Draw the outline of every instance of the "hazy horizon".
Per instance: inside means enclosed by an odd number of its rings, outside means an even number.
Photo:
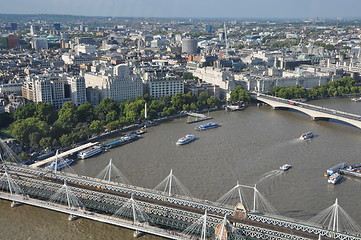
[[[144,17],[175,18],[233,18],[268,19],[312,19],[361,18],[361,14],[359,10],[361,7],[361,1],[357,0],[344,0],[341,5],[340,2],[335,0],[306,0],[302,1],[286,0],[260,0],[256,1],[228,0],[221,1],[209,0],[121,0],[65,0],[61,1],[55,0],[14,0],[8,2],[2,6],[1,14],[53,14],[83,16],[116,17]]]

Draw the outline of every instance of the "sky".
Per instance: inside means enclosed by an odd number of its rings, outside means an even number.
[[[151,0],[12,0],[8,1],[4,0],[0,0],[6,2],[6,4],[1,4],[0,13],[7,14],[63,14],[93,16],[132,17],[173,17],[196,18],[299,18],[303,19],[328,18],[361,18],[361,0],[255,0]]]

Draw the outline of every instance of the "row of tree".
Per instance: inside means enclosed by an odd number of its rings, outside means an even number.
[[[300,86],[284,87],[276,86],[269,89],[269,93],[275,96],[288,99],[295,98],[300,98],[313,99],[327,97],[333,97],[351,95],[356,95],[361,94],[361,87],[357,84],[355,80],[350,77],[346,77],[315,87],[311,89],[306,89]]]
[[[223,103],[220,99],[210,96],[206,93],[202,93],[197,97],[190,92],[186,94],[179,93],[173,96],[167,96],[157,99],[153,99],[148,95],[140,96],[135,99],[128,100],[118,104],[114,100],[107,98],[102,100],[99,105],[94,107],[89,103],[85,103],[79,106],[77,106],[71,102],[65,103],[59,111],[55,110],[51,104],[40,102],[35,104],[31,102],[22,107],[17,108],[13,116],[15,121],[10,125],[11,134],[24,145],[33,148],[42,148],[64,146],[68,146],[72,144],[86,139],[93,134],[98,134],[106,130],[110,131],[121,128],[127,125],[144,120],[145,116],[145,103],[147,103],[147,115],[149,120],[173,115],[181,111],[193,111],[212,108],[219,108]]]

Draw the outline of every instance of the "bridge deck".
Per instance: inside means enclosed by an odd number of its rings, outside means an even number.
[[[23,197],[21,196],[8,194],[4,193],[0,193],[0,198],[6,200],[12,201],[51,210],[75,216],[89,219],[109,224],[139,231],[163,237],[170,239],[174,239],[179,240],[188,238],[180,233],[177,233],[150,226],[146,224],[139,223],[135,223],[115,217],[110,216],[79,209],[72,209],[66,206],[58,204],[46,202],[39,200]]]
[[[60,158],[65,157],[74,153],[90,147],[99,143],[100,142],[90,142],[85,144],[67,151],[59,154],[57,156],[53,156],[44,160],[40,161],[37,162],[30,165],[30,166],[35,168],[44,165],[53,161],[57,158]]]
[[[20,185],[32,188],[40,188],[44,191],[54,192],[60,187],[65,180],[72,189],[76,193],[87,201],[92,201],[97,204],[104,205],[111,204],[116,209],[127,199],[134,194],[137,200],[141,201],[140,205],[152,213],[157,214],[166,218],[174,218],[177,220],[171,220],[191,223],[207,209],[212,215],[211,226],[221,221],[224,214],[232,217],[234,213],[232,207],[222,206],[220,204],[197,199],[189,199],[184,197],[168,196],[158,191],[129,185],[109,182],[93,178],[60,172],[56,174],[41,168],[36,169],[25,166],[7,165],[8,171],[13,172],[15,179]],[[290,220],[275,216],[259,215],[250,213],[248,219],[240,221],[234,218],[233,222],[238,222],[243,230],[261,232],[274,236],[275,232],[279,232],[287,240],[290,234],[299,237],[291,239],[318,239],[318,234],[322,235],[324,239],[333,239],[334,232],[315,226],[308,225],[308,224]],[[356,237],[345,234],[337,239],[351,240],[360,239]]]

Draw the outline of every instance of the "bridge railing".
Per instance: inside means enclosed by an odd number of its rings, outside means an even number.
[[[82,176],[70,173],[62,172],[58,172],[55,174],[51,171],[41,168],[34,169],[26,165],[17,166],[11,163],[7,163],[8,168],[12,169],[16,171],[24,171],[32,174],[45,176],[48,175],[54,178],[62,181],[73,182],[80,184],[86,184],[90,186],[102,188],[120,192],[125,193],[130,195],[133,194],[136,196],[145,197],[152,199],[161,200],[186,206],[189,206],[222,214],[233,215],[233,206],[223,205],[209,201],[175,194],[170,196],[158,190],[145,188],[127,184],[121,183],[111,182],[104,180],[86,176]]]
[[[25,166],[17,166],[13,164],[7,164],[8,169],[15,172],[23,172],[27,174],[31,174],[37,176],[46,176],[47,174],[51,174],[53,179],[66,180],[70,182],[75,182],[92,186],[100,186],[103,188],[117,191],[130,194],[134,194],[143,197],[151,198],[175,204],[206,210],[217,213],[232,215],[234,214],[233,209],[227,206],[222,206],[216,203],[203,200],[187,198],[184,197],[170,196],[165,195],[156,190],[149,189],[117,183],[108,183],[110,182],[88,177],[84,177],[62,172],[55,174],[44,169],[36,169]],[[325,236],[330,236],[330,231],[317,226],[312,226],[307,223],[302,223],[292,219],[285,219],[280,216],[259,215],[250,213],[248,218],[255,221],[266,222],[273,225],[283,226],[289,228],[322,235]],[[355,238],[347,234],[343,234],[341,239],[359,239],[361,238]],[[49,182],[49,187],[56,183]],[[41,178],[34,181],[42,181]],[[36,185],[40,183],[32,183]],[[55,187],[52,191],[56,191]],[[344,235],[349,237],[344,238]]]

